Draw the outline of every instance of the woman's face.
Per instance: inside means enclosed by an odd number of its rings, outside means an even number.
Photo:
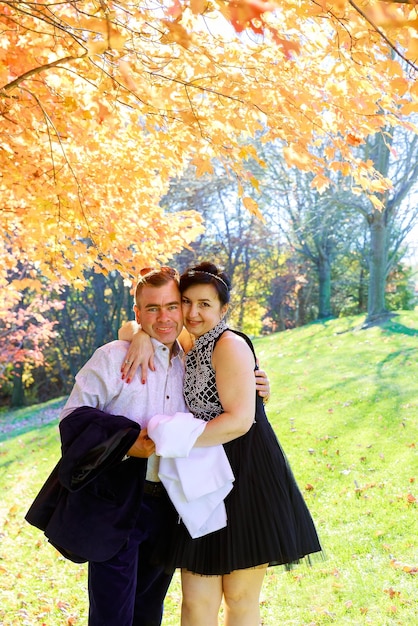
[[[198,284],[190,287],[185,290],[182,295],[182,308],[185,326],[189,332],[198,337],[215,327],[226,312],[229,305],[221,305],[217,292],[214,286],[209,284]]]

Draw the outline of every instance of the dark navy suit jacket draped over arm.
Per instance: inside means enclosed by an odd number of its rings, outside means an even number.
[[[59,424],[62,447],[62,457],[41,489],[25,517],[28,522],[44,531],[47,538],[65,557],[77,562],[107,560],[117,553],[127,540],[130,531],[136,523],[140,510],[147,463],[146,459],[133,458],[123,459],[140,432],[140,425],[125,417],[112,415],[103,411],[89,407],[80,407],[64,418]]]

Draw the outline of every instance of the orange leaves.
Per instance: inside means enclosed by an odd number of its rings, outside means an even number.
[[[301,47],[299,43],[293,40],[288,40],[281,38],[278,34],[276,30],[271,29],[272,31],[272,37],[275,42],[282,47],[284,54],[287,59],[291,59],[293,56],[293,54],[297,54],[301,52]]]
[[[405,79],[407,78],[398,77],[400,78],[395,78],[390,81],[390,85],[391,89],[394,93],[399,95],[401,96],[405,95],[409,88],[409,82]]]
[[[121,81],[123,85],[127,87],[131,91],[136,92],[136,84],[134,78],[133,79],[134,74],[130,65],[126,60],[121,59],[118,64],[120,73]]]
[[[213,167],[211,163],[209,158],[195,157],[190,162],[190,164],[196,167],[196,176],[201,177],[207,174],[211,175],[213,172]]]
[[[87,12],[77,11],[72,14],[68,12],[65,13],[64,22],[76,31],[82,30],[89,33],[85,45],[89,53],[93,55],[97,54],[99,55],[108,50],[116,50],[120,51],[123,49],[128,37],[127,33],[122,33],[120,28],[116,26],[112,19],[112,13],[103,16],[89,15]]]
[[[109,31],[104,35],[102,40],[91,40],[86,42],[86,47],[90,55],[99,55],[103,54],[106,50],[113,50],[122,51],[127,40],[127,36],[121,34],[118,30],[114,29],[109,29]]]
[[[258,207],[258,204],[253,198],[246,196],[242,198],[242,200],[243,204],[248,211],[253,215],[254,215],[261,220],[264,221],[264,220],[263,216]]]
[[[354,135],[350,133],[349,132],[346,136],[346,140],[349,145],[354,146],[358,146],[363,143],[364,143],[364,140],[361,138]]]
[[[344,177],[345,176],[349,176],[351,172],[351,166],[350,164],[346,162],[341,162],[336,161],[329,163],[329,166],[328,166],[331,171],[341,171]]]
[[[207,6],[207,0],[190,0],[190,5],[192,12],[196,15],[201,14],[206,10]]]
[[[220,2],[219,6],[222,13],[231,24],[234,29],[237,33],[242,33],[247,30],[259,35],[270,33],[273,41],[278,45],[282,47],[285,57],[290,59],[294,53],[300,52],[300,44],[296,40],[287,39],[280,35],[280,31],[271,23],[265,19],[265,15],[274,12],[278,7],[276,3],[268,0],[231,0],[228,2]],[[199,7],[198,12],[202,12]]]
[[[238,33],[242,32],[247,28],[256,33],[260,33],[263,32],[263,28],[262,17],[264,13],[273,11],[276,8],[274,3],[267,0],[231,0],[227,5],[225,13],[228,17],[233,27]]]
[[[113,4],[103,1],[98,5],[83,1],[48,6],[48,25],[37,13],[20,12],[18,3],[10,4],[0,18],[3,27],[0,51],[0,75],[9,93],[1,95],[0,189],[3,209],[0,226],[11,237],[15,255],[20,248],[46,277],[82,282],[82,268],[100,263],[105,272],[117,265],[128,276],[141,264],[165,259],[191,241],[202,228],[196,213],[166,215],[158,205],[169,184],[190,163],[196,167],[196,177],[212,174],[214,159],[219,159],[232,176],[258,187],[246,178],[245,160],[259,158],[248,147],[251,137],[262,136],[265,142],[278,140],[286,146],[284,152],[288,164],[313,173],[313,186],[322,192],[329,184],[325,169],[328,165],[348,176],[357,193],[369,193],[377,207],[386,182],[375,174],[371,165],[358,162],[356,147],[386,124],[395,123],[400,108],[418,106],[418,91],[397,61],[388,59],[387,50],[374,38],[348,2],[310,3],[252,0],[171,2],[159,13],[143,3]],[[246,209],[260,218],[256,195],[239,190]],[[347,19],[343,30],[330,9],[343,12]],[[3,272],[14,259],[4,254]],[[207,16],[213,22],[213,32],[205,26]],[[326,25],[321,16],[328,10]]]
[[[390,2],[380,1],[378,2],[368,3],[364,9],[365,13],[372,23],[379,27],[385,27],[390,29],[397,28],[401,28],[407,26],[414,26],[416,23],[416,15],[414,3],[409,3],[413,6],[400,6],[400,4],[396,2]]]
[[[168,29],[168,33],[163,36],[161,40],[164,43],[177,43],[186,49],[190,48],[191,42],[191,36],[185,28],[180,24],[176,22],[172,22],[169,20],[163,20],[164,25]]]
[[[321,193],[327,189],[330,185],[330,179],[326,176],[322,174],[317,174],[313,179],[311,183],[311,186],[316,189]]]
[[[283,149],[283,154],[285,158],[287,163],[290,167],[294,166],[302,170],[308,170],[311,165],[311,159],[309,154],[305,148],[294,144],[291,144]]]
[[[177,19],[181,16],[183,12],[183,8],[181,3],[180,0],[173,0],[173,4],[167,9],[167,14],[175,19]],[[202,11],[198,10],[199,14]],[[203,11],[203,6],[202,9]]]

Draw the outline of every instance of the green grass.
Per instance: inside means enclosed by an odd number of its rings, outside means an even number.
[[[328,560],[311,568],[301,566],[287,573],[276,567],[268,571],[262,594],[262,623],[267,626],[363,625],[384,626],[415,624],[418,610],[416,587],[418,572],[417,470],[418,398],[418,312],[406,312],[393,317],[382,326],[360,330],[360,317],[329,321],[258,339],[255,343],[262,367],[268,371],[273,392],[268,407],[269,417],[286,452],[317,525]],[[46,408],[37,406],[19,411],[0,413],[0,433],[13,421],[14,430],[0,434],[0,482],[2,497],[0,503],[0,625],[5,626],[87,624],[86,567],[67,562],[45,540],[42,533],[23,521],[24,513],[59,456],[59,441],[56,421],[31,428],[27,418]],[[167,598],[163,626],[179,625],[180,581],[176,575]],[[46,407],[49,411],[60,405],[49,403]]]

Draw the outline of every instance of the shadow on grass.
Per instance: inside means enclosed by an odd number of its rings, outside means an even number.
[[[382,329],[384,333],[397,334],[401,334],[411,336],[418,336],[418,329],[408,327],[402,324],[394,322],[390,322]]]
[[[350,317],[344,318],[338,318],[338,323],[346,322],[346,328],[335,332],[336,335],[340,335],[356,331],[365,331],[374,327],[380,327],[383,333],[388,334],[397,334],[411,336],[418,336],[418,328],[410,327],[396,321],[398,313],[389,312],[369,321],[365,317],[364,321],[359,323],[358,319],[354,319]],[[329,318],[319,319],[313,322],[312,325],[321,326],[327,329],[332,323],[337,321],[337,318],[333,318]]]
[[[401,334],[411,336],[418,336],[418,329],[416,328],[406,326],[403,324],[396,321],[399,316],[397,313],[392,312],[388,312],[370,320],[366,320],[361,327],[361,330],[366,330],[369,328],[377,326],[381,327],[383,333],[388,334]]]

